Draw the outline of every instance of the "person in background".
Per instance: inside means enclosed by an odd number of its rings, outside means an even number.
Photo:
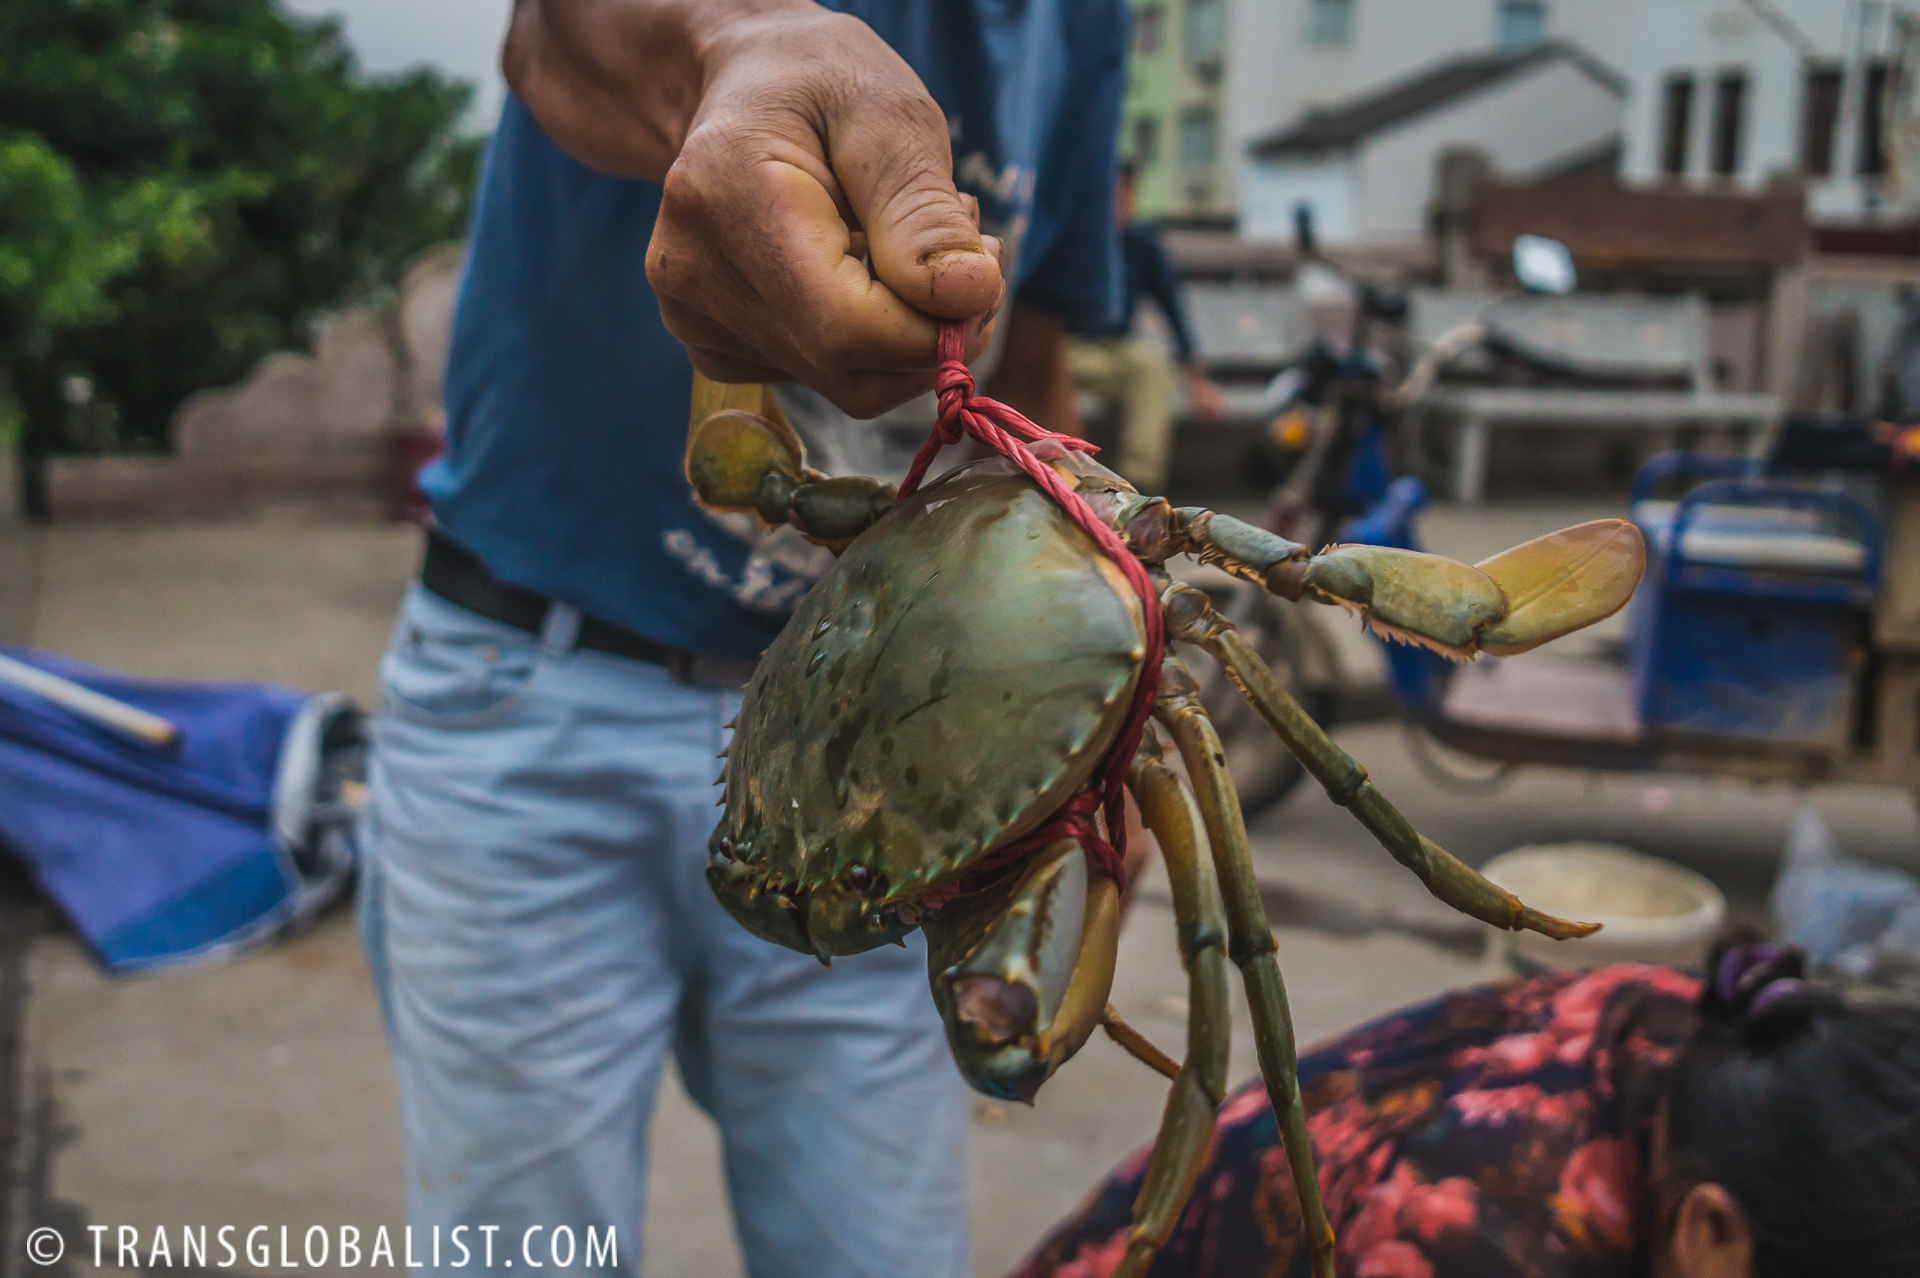
[[[690,1096],[719,1125],[735,1228],[752,1278],[968,1278],[967,1097],[927,987],[924,939],[823,965],[752,936],[724,913],[706,884],[717,761],[755,662],[809,587],[825,551],[745,516],[710,515],[694,502],[683,464],[694,369],[723,382],[777,383],[782,408],[826,467],[888,434],[871,420],[905,405],[897,434],[924,439],[933,419],[937,321],[962,321],[985,390],[1053,429],[1073,425],[1064,327],[1117,306],[1118,237],[1111,209],[1127,20],[1119,0],[516,0],[502,61],[510,91],[480,182],[447,374],[447,451],[421,482],[435,518],[421,579],[408,593],[382,668],[361,891],[361,927],[396,1058],[412,1232],[420,1238],[534,1237],[542,1268],[639,1273],[650,1115],[669,1053]],[[578,1245],[568,1266],[538,1252],[564,1226]],[[444,1249],[446,1273],[471,1273],[451,1243]]]
[[[1362,1027],[1300,1059],[1300,1081],[1342,1278],[1907,1278],[1920,1273],[1920,1004],[1844,994],[1806,981],[1799,951],[1763,943],[1718,947],[1702,981],[1669,969],[1628,964],[1580,974],[1560,972],[1461,991]],[[1291,1278],[1308,1268],[1293,1187],[1264,1089],[1257,1080],[1226,1099],[1208,1162],[1172,1239],[1149,1271],[1153,1278]],[[1126,1161],[1016,1272],[1016,1278],[1105,1278],[1123,1256],[1146,1151]]]
[[[1136,308],[1143,299],[1153,301],[1166,321],[1192,409],[1201,420],[1216,421],[1226,411],[1224,398],[1199,361],[1177,278],[1157,227],[1135,220],[1136,177],[1131,164],[1122,164],[1116,184],[1114,209],[1121,230],[1125,269],[1124,308],[1108,323],[1073,328],[1068,354],[1076,387],[1119,404],[1122,420],[1116,469],[1142,492],[1157,494],[1164,491],[1174,414],[1175,366],[1158,346],[1131,335]]]

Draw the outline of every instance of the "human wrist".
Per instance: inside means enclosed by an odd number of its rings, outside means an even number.
[[[709,81],[717,70],[742,53],[756,50],[795,23],[826,18],[831,13],[813,0],[721,0],[720,4],[693,0],[657,0],[676,12],[690,43],[702,83]]]
[[[672,25],[674,42],[686,55],[678,70],[676,89],[668,95],[673,108],[654,124],[670,147],[669,163],[678,155],[715,81],[735,62],[757,57],[797,23],[824,16],[829,12],[811,0],[637,0],[659,11],[658,21]]]
[[[517,0],[501,61],[509,85],[558,145],[583,163],[614,175],[659,180],[677,156],[716,76],[748,49],[765,47],[781,25],[830,15],[812,0]]]

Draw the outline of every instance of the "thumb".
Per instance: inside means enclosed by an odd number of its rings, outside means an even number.
[[[986,314],[998,305],[1003,288],[999,241],[980,234],[973,211],[954,186],[947,126],[943,114],[930,98],[920,96],[917,101],[856,102],[831,132],[830,160],[850,210],[866,236],[874,276],[905,303],[918,310],[944,319],[969,319]]]

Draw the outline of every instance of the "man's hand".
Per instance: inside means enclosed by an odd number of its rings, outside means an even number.
[[[932,387],[937,318],[968,320],[969,358],[983,348],[1003,289],[999,241],[979,234],[975,203],[955,191],[946,121],[913,71],[863,23],[802,0],[517,0],[503,60],[509,83],[557,145],[601,172],[664,181],[665,194],[646,260],[667,328],[686,344],[698,371],[718,381],[804,382],[855,417],[872,417]]]
[[[1226,413],[1226,400],[1218,386],[1197,361],[1190,361],[1183,365],[1189,399],[1196,415],[1203,421],[1211,422],[1219,420]]]

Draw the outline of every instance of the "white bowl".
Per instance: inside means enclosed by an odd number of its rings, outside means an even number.
[[[1568,919],[1603,923],[1602,931],[1582,939],[1556,941],[1532,932],[1504,932],[1502,952],[1509,967],[1522,971],[1543,968],[1586,969],[1622,962],[1645,962],[1684,968],[1701,966],[1727,915],[1724,894],[1708,879],[1677,864],[1611,844],[1576,842],[1522,847],[1496,856],[1481,869],[1485,876],[1535,908]]]

